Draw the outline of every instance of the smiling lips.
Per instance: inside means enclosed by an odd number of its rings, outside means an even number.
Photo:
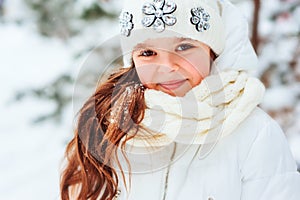
[[[174,90],[176,89],[185,83],[185,81],[188,81],[185,79],[181,80],[176,80],[164,82],[157,84],[164,88],[170,90]]]

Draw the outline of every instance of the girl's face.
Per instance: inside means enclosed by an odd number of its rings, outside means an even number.
[[[211,61],[210,52],[210,48],[206,45],[198,41],[186,38],[181,38],[176,37],[172,38],[149,39],[135,46],[132,57],[139,77],[141,81],[147,88],[161,91],[174,96],[183,96],[190,90],[201,82],[210,72],[210,65]]]

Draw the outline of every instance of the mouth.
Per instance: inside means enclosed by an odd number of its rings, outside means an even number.
[[[182,85],[188,80],[184,79],[181,79],[183,80],[175,80],[164,82],[159,83],[158,85],[168,90],[174,90],[178,88]]]

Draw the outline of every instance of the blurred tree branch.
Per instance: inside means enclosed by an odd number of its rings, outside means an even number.
[[[258,29],[259,25],[259,20],[261,19],[259,19],[261,3],[260,0],[254,0],[254,12],[253,16],[252,31],[252,44],[257,54],[257,50],[259,46],[259,44],[260,42]]]
[[[53,82],[45,86],[37,88],[33,88],[23,91],[23,90],[16,93],[15,97],[14,98],[15,101],[20,101],[24,99],[26,97],[34,97],[40,100],[52,101],[55,105],[55,109],[50,113],[39,116],[33,120],[33,123],[37,123],[46,121],[47,120],[54,119],[57,123],[61,122],[62,112],[63,114],[64,109],[71,101],[72,97],[70,93],[71,93],[69,87],[71,87],[74,81],[70,75],[62,75],[59,77]],[[65,92],[69,90],[69,93]]]
[[[0,17],[3,16],[4,12],[4,0],[0,0]]]

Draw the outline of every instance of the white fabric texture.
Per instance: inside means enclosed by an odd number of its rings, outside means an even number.
[[[227,69],[246,70],[252,73],[258,65],[258,59],[252,45],[251,44],[249,38],[248,22],[244,15],[241,13],[239,9],[227,0],[220,0],[222,7],[222,18],[224,23],[225,29],[225,47],[223,52],[218,57],[215,61],[216,68],[213,73],[217,73],[219,71]]]
[[[300,176],[296,169],[296,165],[291,154],[286,140],[282,131],[275,121],[270,118],[267,114],[257,107],[242,123],[232,134],[225,137],[217,144],[212,152],[206,158],[198,159],[201,152],[197,152],[198,145],[190,145],[187,147],[182,144],[178,144],[177,150],[182,152],[180,148],[186,148],[184,155],[179,156],[170,167],[169,172],[166,200],[178,200],[195,199],[207,200],[211,198],[214,200],[260,200],[300,200]],[[157,157],[150,154],[144,154],[141,160],[134,156],[136,155],[129,154],[128,157],[133,169],[131,189],[127,192],[122,179],[119,186],[121,194],[118,200],[123,200],[127,199],[132,200],[161,200],[164,192],[165,176],[167,171],[167,167],[158,170],[154,168],[143,173],[134,173],[137,166],[153,166],[157,163],[162,163],[170,159],[165,155],[170,155],[169,152],[161,151]],[[129,175],[125,172],[126,180]]]
[[[206,77],[202,82],[191,90],[183,97],[174,97],[160,91],[146,89],[145,94],[145,99],[147,107],[144,118],[140,125],[150,132],[140,130],[128,143],[134,146],[161,146],[170,144],[172,142],[201,144],[214,142],[223,137],[233,132],[237,127],[251,112],[261,101],[264,93],[264,86],[258,79],[248,76],[246,72],[239,72],[235,70],[230,70]],[[213,135],[215,137],[206,137]]]

